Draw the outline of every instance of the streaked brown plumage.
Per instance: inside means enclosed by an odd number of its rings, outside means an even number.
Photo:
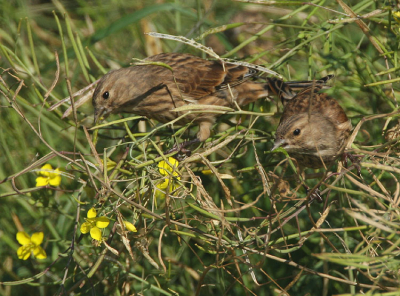
[[[273,150],[279,147],[285,148],[289,155],[297,160],[298,164],[303,167],[318,168],[331,164],[337,157],[343,153],[346,144],[351,130],[351,123],[344,111],[337,101],[324,93],[320,93],[321,85],[315,85],[303,90],[291,99],[283,99],[284,109],[276,134]]]
[[[112,113],[133,113],[151,118],[163,123],[166,123],[181,116],[185,112],[176,112],[171,110],[179,107],[192,104],[199,105],[207,105],[226,106],[235,108],[235,101],[240,107],[267,96],[271,90],[268,83],[255,82],[249,79],[257,74],[256,70],[240,65],[225,63],[225,71],[221,62],[205,60],[188,54],[174,53],[164,53],[147,58],[145,62],[160,62],[165,65],[138,65],[109,72],[99,82],[93,95],[93,102],[96,123],[101,116],[107,116]],[[189,122],[193,122],[201,126],[196,138],[200,141],[205,141],[210,135],[210,130],[218,114],[206,113],[189,113],[176,124],[185,124]],[[292,97],[296,95],[288,88],[287,93],[282,94],[283,97]]]

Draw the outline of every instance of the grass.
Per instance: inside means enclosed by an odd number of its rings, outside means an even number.
[[[85,1],[63,2],[55,0],[50,3],[18,1],[1,3],[0,52],[2,74],[0,84],[0,199],[2,214],[0,221],[0,242],[2,265],[0,272],[0,295],[20,295],[27,293],[38,295],[202,295],[206,294],[247,295],[356,295],[378,293],[395,296],[399,285],[399,163],[398,52],[400,19],[396,15],[398,7],[375,1],[318,1],[315,6],[294,2],[277,6],[227,1]],[[170,126],[128,115],[111,117],[105,125],[94,130],[89,86],[109,70],[129,65],[133,58],[141,59],[157,52],[185,52],[207,57],[203,51],[178,41],[153,38],[142,33],[151,31],[191,39],[213,49],[219,56],[262,65],[281,74],[285,79],[300,80],[336,74],[328,91],[345,109],[354,126],[349,152],[359,156],[360,162],[346,169],[340,163],[329,170],[338,173],[324,181],[325,170],[307,170],[306,184],[311,187],[321,183],[324,204],[310,203],[284,153],[269,154],[282,107],[272,100],[261,100],[245,110],[231,112],[220,117],[211,138],[178,166],[180,179],[167,177],[174,186],[164,198],[157,187],[167,178],[158,170],[158,163],[166,158],[159,155],[178,141],[195,136],[196,126],[177,127],[172,131]],[[17,259],[17,231],[44,232],[43,248],[47,254],[47,259]],[[106,241],[100,244],[79,231],[88,210],[93,207],[111,222],[103,231]],[[41,167],[47,163],[62,170],[62,182],[56,187],[37,188],[35,181]],[[85,90],[75,97],[69,117],[61,118],[71,103],[65,102],[50,111],[50,107],[80,90]],[[138,232],[125,232],[121,226],[123,220],[133,222]]]

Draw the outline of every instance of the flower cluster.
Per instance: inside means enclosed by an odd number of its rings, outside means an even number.
[[[30,238],[29,235],[25,232],[21,231],[17,233],[16,238],[17,240],[22,246],[18,248],[17,253],[19,259],[27,260],[30,256],[32,253],[36,258],[40,259],[44,259],[48,257],[47,256],[45,252],[41,246],[40,245],[43,241],[44,236],[43,232],[38,232],[34,233]]]
[[[102,241],[102,236],[100,228],[101,229],[105,228],[109,225],[110,221],[107,217],[103,216],[101,217],[97,217],[97,211],[93,208],[91,208],[88,212],[86,222],[85,222],[81,225],[80,229],[83,234],[90,232],[90,236],[94,239],[98,241]]]
[[[90,231],[90,236],[94,239],[98,241],[102,241],[103,239],[100,228],[101,229],[105,228],[109,225],[110,221],[109,218],[105,217],[106,216],[97,217],[97,211],[93,208],[92,208],[88,211],[86,221],[81,225],[80,230],[83,234],[89,233]],[[133,232],[137,232],[137,230],[135,226],[131,223],[127,221],[123,221],[126,229],[129,231]]]
[[[156,187],[161,191],[157,191],[157,196],[161,198],[165,198],[166,191],[165,190],[170,186],[169,191],[170,192],[174,191],[179,187],[174,180],[180,180],[181,178],[177,170],[179,163],[177,160],[171,157],[168,157],[168,162],[164,161],[164,160],[159,162],[158,165],[159,171],[161,175],[165,176],[165,177],[162,183],[159,183]],[[170,176],[172,176],[172,181],[170,185],[170,181],[171,180]]]
[[[54,170],[50,164],[45,164],[40,170],[38,173],[39,175],[36,179],[36,187],[38,187],[50,185],[55,187],[59,186],[61,182],[60,169],[58,168]]]

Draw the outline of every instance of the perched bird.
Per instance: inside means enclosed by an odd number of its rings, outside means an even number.
[[[187,105],[209,105],[233,107],[237,105],[243,106],[269,95],[271,91],[278,92],[286,99],[293,97],[295,93],[288,86],[286,90],[276,89],[270,89],[270,82],[258,82],[251,80],[256,78],[258,71],[242,65],[206,60],[189,54],[173,53],[162,53],[145,59],[145,64],[137,65],[112,71],[101,78],[94,92],[92,101],[94,108],[95,123],[102,117],[106,117],[112,113],[133,113],[166,123],[188,113],[176,123],[180,125],[193,122],[199,125],[199,130],[196,141],[205,141],[210,135],[210,130],[218,114],[210,112],[198,113],[184,111],[180,112],[173,111],[173,109]],[[286,82],[293,87],[305,88],[308,82]]]
[[[330,165],[337,157],[343,153],[352,127],[350,122],[345,112],[335,99],[331,98],[325,93],[320,93],[321,85],[313,85],[303,90],[290,99],[281,98],[284,106],[284,110],[277,129],[275,138],[275,142],[272,150],[282,147],[296,160],[300,167],[318,168]]]

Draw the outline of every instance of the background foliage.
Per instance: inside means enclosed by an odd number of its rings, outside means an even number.
[[[296,1],[278,1],[281,5],[242,3],[225,0],[187,1],[79,1],[14,1],[0,1],[0,62],[1,68],[0,93],[0,246],[1,252],[0,295],[21,295],[25,293],[37,295],[203,295],[207,293],[219,295],[342,295],[373,292],[396,295],[399,284],[399,175],[398,58],[400,15],[396,1],[314,1],[306,5]],[[129,65],[134,57],[141,59],[160,52],[184,52],[206,57],[204,52],[176,41],[153,38],[143,33],[151,31],[185,37],[206,45],[222,56],[263,65],[278,72],[286,79],[305,80],[336,74],[328,91],[343,106],[355,127],[350,150],[355,156],[345,169],[342,164],[328,169],[338,173],[328,178],[326,170],[308,170],[306,183],[311,187],[320,183],[325,203],[311,203],[284,154],[269,154],[282,107],[275,100],[262,100],[244,110],[221,116],[210,140],[193,151],[193,156],[179,164],[180,180],[174,180],[179,189],[164,196],[156,189],[164,177],[156,167],[163,158],[159,155],[175,143],[195,135],[196,127],[175,128],[137,119],[120,121],[118,116],[111,117],[105,127],[94,130],[90,97],[94,82],[109,70]],[[43,232],[47,260],[18,260],[16,251],[19,246],[15,238],[18,231]],[[107,244],[93,242],[89,235],[81,235],[79,228],[91,206],[112,222],[104,232]],[[63,170],[61,186],[35,187],[36,172],[46,163]],[[79,91],[71,115],[61,118],[71,104],[69,100],[50,110],[51,106]],[[139,232],[124,233],[119,225],[122,218],[134,223]]]

